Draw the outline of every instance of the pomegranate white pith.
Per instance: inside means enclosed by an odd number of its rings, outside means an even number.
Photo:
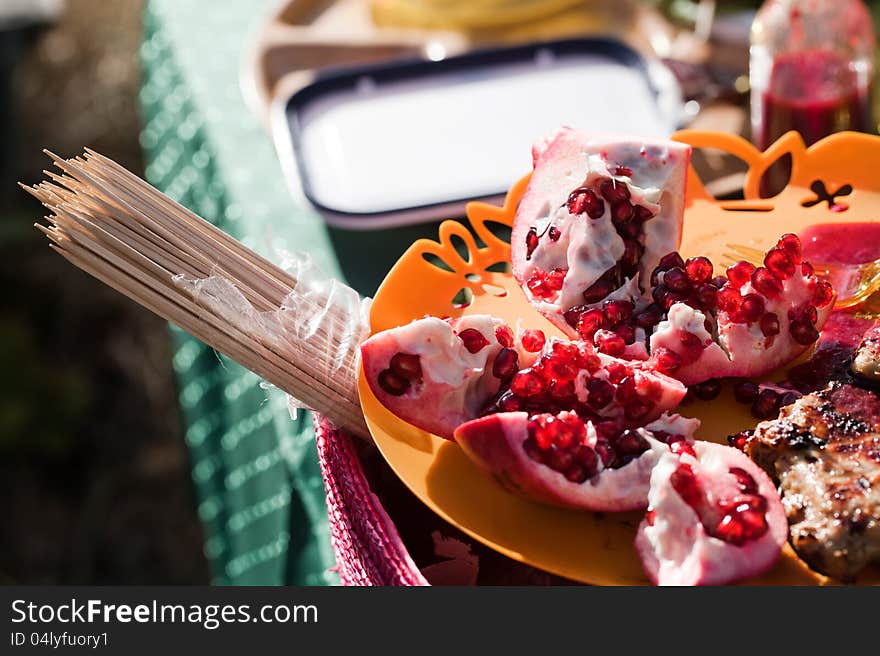
[[[649,509],[637,532],[636,546],[646,572],[653,582],[662,585],[721,585],[764,573],[775,563],[787,538],[788,528],[783,508],[776,489],[765,473],[740,451],[718,444],[697,441],[693,446],[693,453],[666,453],[659,459],[651,475],[648,497]]]
[[[661,439],[673,442],[690,442],[699,421],[668,414],[640,429],[611,429],[580,418],[572,412],[528,416],[524,411],[489,415],[464,424],[455,431],[455,439],[469,458],[511,492],[532,500],[563,507],[609,512],[633,510],[645,507],[652,468],[669,448]]]

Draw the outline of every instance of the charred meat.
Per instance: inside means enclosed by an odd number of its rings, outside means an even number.
[[[835,381],[823,390],[805,396],[782,409],[777,419],[762,422],[745,442],[744,451],[778,483],[790,528],[790,541],[799,556],[815,570],[841,580],[852,580],[865,565],[880,560],[880,400],[873,392]]]

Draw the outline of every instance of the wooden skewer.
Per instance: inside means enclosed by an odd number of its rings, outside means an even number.
[[[339,305],[289,272],[284,271],[106,157],[87,149],[84,156],[66,160],[46,151],[63,173],[46,172],[48,180],[33,187],[22,186],[53,212],[47,219],[50,225],[35,224],[50,240],[50,247],[78,267],[231,358],[353,434],[370,439],[356,391],[358,345],[365,332],[354,291],[334,281],[334,291],[350,301]]]

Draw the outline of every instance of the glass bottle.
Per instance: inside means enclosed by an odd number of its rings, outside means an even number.
[[[763,150],[788,130],[798,130],[808,146],[831,133],[842,130],[873,131],[870,103],[875,37],[871,15],[861,0],[767,0],[757,13],[751,29],[750,68],[752,135],[754,143]]]

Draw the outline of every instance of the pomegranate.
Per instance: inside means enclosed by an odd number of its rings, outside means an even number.
[[[659,313],[663,318],[652,330],[649,340],[651,355],[662,354],[663,362],[655,358],[658,368],[688,384],[700,383],[714,377],[754,377],[767,373],[794,359],[817,340],[821,329],[832,309],[835,295],[829,283],[816,277],[811,267],[802,259],[799,239],[789,233],[767,252],[764,267],[757,267],[742,261],[728,268],[726,274],[707,282],[690,275],[690,264],[703,259],[707,270],[712,266],[706,258],[692,258],[681,267],[681,259],[675,252],[663,259],[652,275],[654,305],[647,308],[651,322]]]
[[[679,381],[650,369],[644,361],[628,362],[600,353],[588,342],[548,339],[540,330],[526,329],[518,336],[501,320],[484,314],[446,320],[426,317],[399,328],[383,331],[365,341],[361,348],[365,376],[374,394],[392,413],[420,428],[449,439],[459,424],[489,413],[524,411],[531,414],[573,411],[586,419],[612,423],[620,428],[644,425],[680,403],[687,390]]]
[[[465,423],[455,431],[455,439],[469,458],[511,492],[533,500],[559,506],[597,511],[626,511],[645,507],[652,468],[668,449],[691,449],[692,435],[700,421],[675,415],[665,415],[641,428],[624,428],[613,422],[585,420],[573,411],[529,415],[526,411],[493,414]]]
[[[515,216],[511,242],[513,273],[532,303],[571,337],[593,338],[599,329],[608,329],[596,341],[604,351],[629,358],[644,357],[644,334],[628,320],[644,294],[648,277],[663,255],[677,249],[681,235],[685,178],[691,148],[681,143],[635,139],[595,138],[564,127],[533,148],[534,172]],[[620,301],[616,306],[602,305],[607,301]],[[593,307],[604,312],[590,312]]]
[[[649,509],[638,530],[636,546],[646,572],[652,581],[661,585],[720,585],[763,573],[775,563],[787,538],[788,528],[782,504],[775,488],[766,474],[745,455],[733,448],[713,443],[697,441],[691,451],[667,452],[660,457],[651,475],[648,495]]]

